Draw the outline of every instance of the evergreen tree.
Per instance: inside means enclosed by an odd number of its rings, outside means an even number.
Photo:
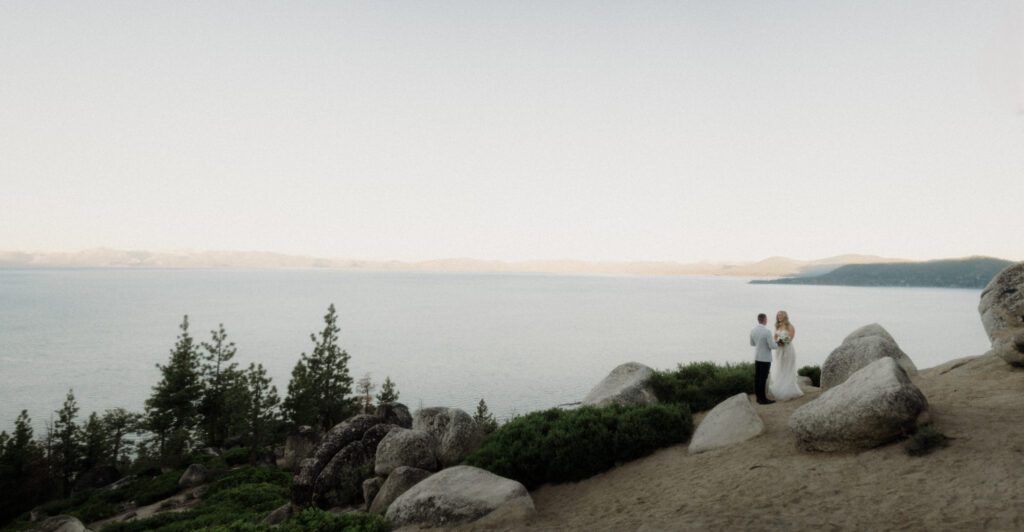
[[[190,447],[198,416],[197,407],[202,390],[200,378],[199,357],[192,338],[188,331],[188,318],[186,314],[180,327],[181,331],[167,365],[156,365],[161,372],[161,380],[153,389],[152,395],[146,402],[146,428],[154,434],[158,453],[162,460],[174,460],[184,455]]]
[[[47,492],[48,482],[47,471],[43,463],[43,451],[33,437],[33,431],[27,411],[22,410],[15,422],[13,434],[1,436],[0,455],[0,523],[4,523],[42,501]]]
[[[352,379],[349,373],[348,364],[350,356],[338,346],[338,332],[336,308],[331,304],[324,318],[325,326],[318,339],[316,334],[310,335],[315,347],[310,355],[303,353],[293,370],[287,396],[283,404],[288,421],[294,426],[307,425],[317,426],[324,432],[354,413],[355,407],[353,400],[350,396],[352,389]]]
[[[110,445],[110,439],[107,432],[107,428],[99,416],[94,411],[87,419],[81,429],[82,449],[82,458],[81,471],[88,471],[97,466],[112,464]]]
[[[385,403],[393,403],[398,401],[399,397],[399,393],[394,382],[387,376],[381,386],[380,391],[376,397],[378,405]]]
[[[498,428],[498,424],[492,413],[490,413],[486,403],[482,397],[474,415],[474,419],[485,435],[491,434]]]
[[[57,471],[60,490],[64,496],[69,496],[73,480],[80,467],[81,453],[81,438],[80,429],[74,422],[79,410],[72,390],[69,390],[62,408],[56,412],[58,417],[53,426],[54,445],[53,450],[53,463]]]
[[[115,408],[105,412],[102,418],[102,423],[108,439],[108,446],[110,459],[115,465],[128,464],[136,441],[128,436],[138,431],[140,427],[141,416],[136,413],[131,413],[122,408]]]
[[[278,408],[280,401],[276,388],[271,382],[262,364],[251,364],[243,376],[247,400],[246,407],[243,411],[246,427],[246,433],[250,449],[250,457],[255,460],[259,453],[270,441],[279,419]]]
[[[371,375],[368,373],[358,380],[356,384],[356,388],[357,398],[360,404],[362,414],[371,413],[373,409],[373,398],[372,391],[376,388],[371,379]]]
[[[201,371],[202,375],[202,396],[198,411],[202,418],[201,423],[206,444],[215,447],[221,447],[227,438],[229,429],[236,425],[237,410],[230,407],[233,400],[232,394],[237,391],[241,374],[236,363],[232,361],[236,352],[235,343],[226,341],[226,331],[221,323],[219,329],[211,332],[211,343],[201,343],[205,353],[202,357]]]

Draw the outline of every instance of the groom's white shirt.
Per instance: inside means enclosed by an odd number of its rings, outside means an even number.
[[[764,325],[759,324],[752,329],[750,336],[750,345],[755,347],[755,361],[772,363],[772,349],[778,348],[777,344],[774,340],[771,331]]]

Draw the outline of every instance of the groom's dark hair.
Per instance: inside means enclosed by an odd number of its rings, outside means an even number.
[[[758,322],[764,325],[767,321],[767,315],[763,313],[759,313],[757,317]]]

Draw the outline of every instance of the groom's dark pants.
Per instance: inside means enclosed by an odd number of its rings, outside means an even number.
[[[764,402],[768,400],[766,394],[766,384],[770,369],[771,363],[767,362],[755,361],[755,391],[758,402]]]

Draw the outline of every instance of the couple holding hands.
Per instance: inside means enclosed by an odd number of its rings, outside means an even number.
[[[804,394],[798,383],[795,353],[792,343],[796,333],[786,311],[778,311],[773,331],[767,328],[767,316],[762,313],[757,315],[758,325],[750,332],[750,345],[755,348],[755,391],[758,404],[771,404],[776,401],[785,401],[800,397]]]

